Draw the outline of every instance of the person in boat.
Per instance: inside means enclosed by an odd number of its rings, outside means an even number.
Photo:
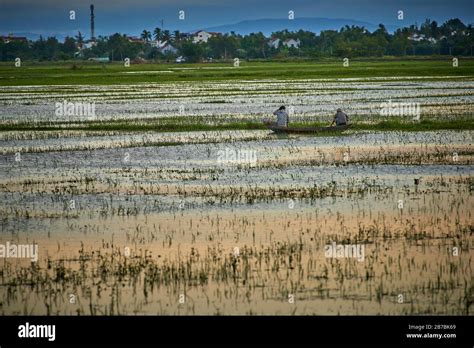
[[[280,108],[273,112],[273,115],[277,116],[277,120],[276,125],[280,127],[288,127],[289,120],[289,116],[287,112],[286,113],[286,108],[285,106],[281,106]]]
[[[343,112],[341,108],[338,108],[331,125],[332,127],[335,123],[337,127],[338,126],[343,126],[348,125],[349,121],[349,118],[346,113]]]

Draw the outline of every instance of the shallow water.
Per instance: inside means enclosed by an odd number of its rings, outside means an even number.
[[[65,86],[55,91],[51,86],[1,87],[0,92],[0,121],[28,122],[49,121],[76,121],[89,119],[83,115],[65,116],[56,114],[56,103],[81,101],[95,104],[94,120],[147,118],[181,116],[237,117],[252,120],[260,120],[263,115],[268,115],[281,104],[292,106],[292,119],[328,119],[335,111],[335,105],[342,107],[351,115],[379,116],[381,112],[381,104],[390,101],[408,103],[420,103],[422,116],[436,117],[472,115],[472,105],[474,101],[474,81],[425,81],[421,79],[409,79],[417,82],[405,81],[404,84],[376,79],[355,80],[347,79],[324,81],[317,80],[231,81],[188,83],[147,84],[116,86]]]
[[[0,144],[0,187],[1,243],[37,243],[39,247],[38,269],[31,267],[28,260],[3,259],[3,285],[0,289],[0,313],[6,314],[334,314],[471,314],[465,299],[472,295],[472,194],[472,132],[358,133],[340,137],[276,137],[264,131],[228,132],[116,135],[87,137],[70,133],[59,134],[59,138],[12,140],[7,133]],[[333,242],[364,245],[364,259],[325,257],[325,246]],[[219,160],[219,151],[254,151],[254,163],[244,156],[239,162]],[[172,146],[153,146],[153,142],[174,142],[178,140],[183,144]],[[67,299],[73,293],[79,301],[72,306]],[[178,297],[184,294],[187,302],[181,304]],[[453,256],[453,247],[458,247],[460,254]],[[288,301],[290,295],[297,299],[293,304]],[[401,293],[404,303],[397,302]]]

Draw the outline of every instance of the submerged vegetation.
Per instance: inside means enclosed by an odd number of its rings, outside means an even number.
[[[179,132],[202,131],[243,130],[258,130],[269,129],[264,124],[257,122],[228,122],[224,119],[219,120],[214,118],[214,123],[207,122],[206,118],[194,117],[187,117],[179,117],[137,120],[84,121],[80,122],[46,122],[33,124],[27,123],[4,124],[0,125],[0,131],[52,131],[57,130],[98,131],[107,132],[111,131],[122,132]],[[374,121],[370,122],[354,120],[350,131],[364,130],[379,131],[423,131],[446,130],[474,130],[474,118],[465,118],[467,119],[445,120],[434,120],[408,121],[399,119]],[[316,122],[292,122],[289,128],[314,127],[323,127],[328,126],[328,123]],[[328,136],[327,132],[321,135]],[[341,132],[336,132],[333,134],[341,134]]]
[[[1,315],[35,314],[39,315],[234,314],[356,314],[418,314],[473,315],[474,291],[472,280],[473,222],[473,100],[472,61],[461,62],[456,70],[444,61],[424,62],[353,62],[346,71],[335,64],[252,63],[241,69],[204,69],[204,65],[182,65],[176,73],[165,74],[166,84],[148,70],[170,68],[146,65],[129,69],[144,74],[123,74],[123,68],[112,64],[99,71],[94,65],[70,72],[67,66],[52,68],[41,64],[15,71],[0,65],[0,156],[0,243],[38,244],[38,262],[17,258],[0,258],[0,311]],[[346,131],[306,136],[277,136],[263,126],[261,120],[281,105],[288,106],[292,128],[329,125],[337,106],[344,108],[354,126]],[[95,103],[95,115],[55,113],[55,106],[70,103]],[[418,115],[382,116],[382,106],[398,102],[417,106]],[[357,251],[357,258],[350,252],[328,256],[327,247],[334,245]],[[382,69],[375,76],[369,66]],[[278,79],[268,79],[272,72]]]
[[[0,303],[3,314],[69,314],[78,315],[159,314],[472,314],[471,251],[473,247],[472,232],[472,148],[465,144],[471,132],[372,133],[354,137],[316,138],[236,140],[230,143],[195,144],[191,142],[169,147],[110,148],[102,150],[24,153],[21,162],[13,162],[13,154],[2,157],[3,174],[0,189],[3,203],[0,207],[2,240],[31,241],[40,246],[40,261],[31,264],[22,260],[2,260]],[[256,165],[216,163],[217,150],[229,146],[235,149],[255,148],[258,160]],[[326,258],[324,246],[333,243],[364,245],[364,260]],[[294,295],[294,304],[287,300]]]

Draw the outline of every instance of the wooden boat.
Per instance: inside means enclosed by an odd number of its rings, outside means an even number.
[[[278,134],[312,134],[324,132],[328,132],[341,131],[345,130],[351,127],[350,123],[349,125],[341,126],[316,127],[300,128],[287,127],[275,126],[274,125],[268,126],[269,129]]]

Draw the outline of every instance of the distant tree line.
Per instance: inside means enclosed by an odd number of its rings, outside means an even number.
[[[448,55],[473,56],[474,32],[472,24],[466,25],[459,19],[450,19],[440,26],[437,22],[427,19],[421,26],[413,25],[399,29],[392,34],[388,33],[384,25],[380,24],[377,30],[370,32],[362,26],[346,26],[338,30],[324,30],[318,35],[312,32],[301,30],[294,32],[286,30],[275,32],[268,38],[260,32],[243,35],[233,33],[214,35],[205,42],[194,43],[192,35],[157,28],[152,32],[144,29],[139,40],[132,40],[125,35],[117,33],[107,37],[99,37],[92,46],[83,37],[81,33],[74,37],[67,37],[62,43],[53,37],[34,41],[0,40],[0,61],[12,61],[19,56],[23,60],[54,60],[85,59],[97,57],[107,57],[111,60],[119,61],[125,58],[152,60],[158,59],[165,60],[173,59],[177,56],[183,56],[190,62],[196,62],[208,59],[227,59],[231,58],[250,59],[281,59],[291,57],[317,58],[322,57],[370,57],[420,55]],[[161,42],[165,41],[176,50],[165,51],[151,44],[153,40]],[[298,40],[297,47],[287,47],[284,43],[288,39]],[[281,39],[279,44],[272,44],[272,39]]]

